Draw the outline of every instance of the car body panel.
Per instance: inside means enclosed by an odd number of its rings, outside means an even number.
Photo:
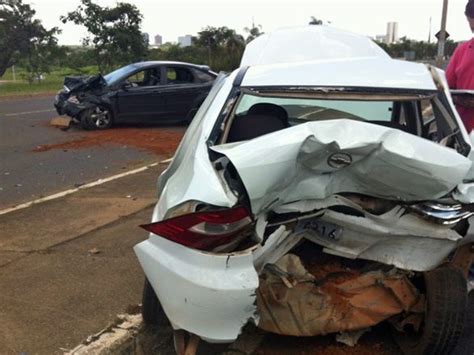
[[[228,144],[212,147],[213,150],[228,157],[239,173],[251,201],[252,211],[256,214],[285,203],[307,199],[323,199],[340,192],[356,192],[386,199],[411,201],[437,199],[454,189],[461,182],[472,165],[471,161],[454,150],[405,132],[364,122],[341,119],[305,123],[243,142]],[[346,154],[351,160],[350,164],[339,169],[330,166],[327,161],[336,154]],[[257,170],[265,173],[256,174]]]
[[[424,90],[436,90],[431,73],[424,64],[381,58],[351,58],[343,59],[312,61],[293,63],[262,65],[249,68],[242,82],[242,87],[277,86],[296,86],[300,87],[309,86],[334,87],[352,87]]]
[[[121,90],[116,93],[114,98],[116,117],[119,121],[123,119],[128,120],[135,120],[152,119],[158,116],[166,113],[166,106],[165,99],[161,94],[157,87],[148,86],[146,87],[140,87],[130,88],[126,90]]]
[[[383,58],[387,59],[390,57],[383,50],[367,37],[345,31],[322,25],[323,26],[304,26],[279,29],[270,33],[266,33],[256,38],[247,45],[241,61],[241,67],[280,63],[290,63],[317,60],[358,58]],[[298,40],[294,40],[297,36]]]
[[[160,197],[154,212],[152,220],[155,222],[161,220],[169,209],[188,201],[204,201],[215,206],[230,207],[236,203],[236,197],[229,192],[225,184],[214,169],[208,155],[208,149],[206,143],[214,123],[232,88],[232,81],[236,74],[234,73],[226,79],[222,79],[213,89],[197,113],[185,135],[168,169],[163,172],[158,181]],[[187,149],[192,145],[193,149]]]
[[[250,320],[256,320],[255,290],[258,286],[258,276],[253,266],[251,251],[218,256],[179,246],[179,245],[154,235],[147,240],[135,246],[135,251],[143,268],[147,273],[147,277],[158,296],[166,313],[175,329],[185,329],[197,335],[214,342],[230,342],[236,339],[242,327]]]

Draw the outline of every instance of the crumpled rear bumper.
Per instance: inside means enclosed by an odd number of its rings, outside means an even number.
[[[184,329],[210,342],[221,343],[232,342],[237,338],[243,326],[251,319],[256,319],[256,297],[255,292],[259,282],[257,273],[253,265],[252,251],[225,255],[215,255],[184,247],[157,236],[150,236],[149,239],[136,245],[134,249],[149,281],[156,293],[166,314],[175,329]]]
[[[147,277],[154,289],[167,316],[175,329],[183,329],[211,342],[233,342],[238,336],[243,326],[250,320],[263,329],[282,334],[304,336],[359,329],[371,326],[400,313],[420,314],[420,298],[407,277],[413,271],[422,272],[432,270],[442,263],[450,253],[463,244],[472,242],[474,235],[471,229],[464,238],[448,227],[432,225],[413,215],[407,214],[397,218],[399,209],[395,208],[384,215],[359,217],[339,215],[337,219],[343,231],[335,240],[327,239],[310,229],[294,230],[281,226],[268,236],[264,244],[244,251],[225,254],[218,254],[191,249],[155,235],[135,246],[135,251]],[[328,258],[343,259],[365,259],[395,266],[390,273],[361,274],[357,271],[348,274],[348,279],[339,284],[321,283],[311,276],[310,284],[293,276],[302,274],[309,275],[307,271],[301,273],[302,267],[291,272],[280,264],[298,244],[305,242],[320,246],[313,250],[305,248],[313,261],[319,261],[320,265],[311,269],[324,276],[328,273]],[[318,219],[331,222],[337,212],[328,210]],[[269,272],[265,265],[271,268],[279,268],[276,279],[264,275]],[[304,209],[302,204],[296,203],[285,207],[290,212],[293,208]],[[334,304],[332,295],[334,291],[343,298]],[[307,208],[313,209],[314,205],[308,202]],[[336,200],[341,204],[344,200],[340,197]],[[392,227],[390,231],[385,230],[388,224]],[[290,281],[285,280],[288,273]]]

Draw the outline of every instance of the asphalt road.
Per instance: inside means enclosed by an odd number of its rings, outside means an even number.
[[[156,156],[129,146],[115,146],[93,147],[76,150],[52,150],[39,153],[31,151],[39,146],[58,143],[72,140],[85,133],[80,131],[62,131],[49,125],[50,118],[58,116],[53,107],[53,96],[10,100],[0,100],[0,209],[6,208],[35,199],[104,177],[116,174],[147,163],[158,160]]]

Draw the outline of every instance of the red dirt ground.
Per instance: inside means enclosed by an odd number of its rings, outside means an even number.
[[[96,131],[86,132],[83,136],[70,141],[56,144],[44,145],[36,147],[33,152],[43,152],[55,149],[75,149],[86,148],[96,146],[114,145],[127,146],[132,146],[136,148],[154,153],[161,156],[172,154],[176,149],[184,133],[184,129],[144,128],[117,128],[103,131]]]

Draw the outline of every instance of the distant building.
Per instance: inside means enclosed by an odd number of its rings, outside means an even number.
[[[388,23],[387,24],[387,31],[386,38],[385,42],[388,44],[391,44],[399,41],[398,33],[398,23],[396,22],[390,22]]]
[[[192,44],[192,36],[190,35],[186,35],[182,36],[179,36],[178,38],[178,42],[180,47],[184,47],[191,46]]]
[[[377,35],[376,34],[375,39],[377,42],[381,42],[386,43],[386,37],[387,39],[386,35]]]
[[[148,44],[149,46],[149,38],[150,38],[148,33],[142,33],[142,36],[147,46]]]
[[[154,41],[154,45],[158,47],[162,45],[162,36],[158,34],[156,36],[155,34]]]

